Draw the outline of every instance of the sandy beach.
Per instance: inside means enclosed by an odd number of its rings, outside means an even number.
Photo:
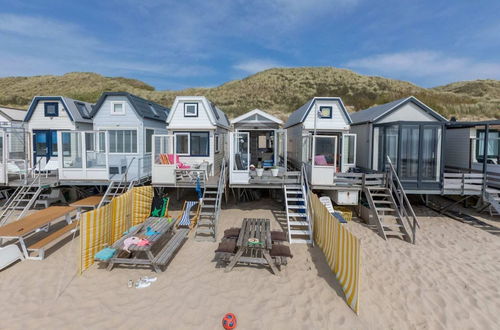
[[[346,305],[342,293],[319,248],[302,245],[291,245],[294,257],[277,277],[266,268],[239,266],[227,274],[213,260],[217,243],[195,241],[190,237],[164,272],[157,275],[148,269],[130,269],[118,267],[109,272],[96,264],[81,276],[76,275],[78,240],[62,242],[49,252],[46,260],[19,262],[0,272],[0,287],[2,295],[0,302],[0,329],[125,329],[136,328],[159,329],[221,329],[221,319],[225,313],[232,312],[238,317],[238,329],[496,329],[500,321],[500,238],[485,231],[436,214],[427,208],[415,207],[422,227],[418,232],[417,245],[412,245],[396,238],[385,241],[370,228],[356,220],[348,224],[350,230],[362,239],[362,262],[360,312],[359,317]],[[264,217],[276,220],[282,216],[281,205],[269,200],[227,206],[222,210],[221,229],[239,225],[244,217]],[[127,288],[128,279],[137,279],[142,276],[158,276],[158,280],[147,289]],[[278,221],[272,221],[274,229],[280,227]]]

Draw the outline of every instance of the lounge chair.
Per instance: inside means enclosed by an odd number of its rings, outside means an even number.
[[[329,212],[329,213],[333,215],[335,212],[334,208],[333,207],[332,201],[331,201],[330,197],[326,196],[323,196],[319,198],[320,202],[326,207]]]
[[[180,156],[176,154],[174,158],[174,154],[167,154],[168,164],[174,164],[180,169],[190,169],[190,166],[185,164],[180,161]]]
[[[195,226],[198,219],[200,210],[200,206],[198,201],[185,201],[183,207],[182,212],[178,219],[180,219],[177,226],[180,227],[188,227],[191,229]],[[191,211],[193,207],[198,204],[197,208],[193,217],[191,217]]]

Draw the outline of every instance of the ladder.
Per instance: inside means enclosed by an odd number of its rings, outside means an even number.
[[[108,204],[112,201],[112,199],[126,192],[132,188],[135,184],[135,181],[131,181],[130,183],[124,182],[123,180],[119,181],[114,180],[116,181],[111,181],[109,185],[98,206],[98,208],[102,206],[104,206]]]
[[[9,198],[0,211],[0,226],[4,225],[13,214],[16,211],[21,211],[18,215],[16,219],[22,218],[25,214],[34,204],[40,195],[42,191],[49,187],[39,185],[37,186],[34,184],[37,179],[36,177],[29,185],[21,186],[17,187],[15,191]]]
[[[306,176],[304,169],[301,170],[301,185],[284,185],[285,205],[286,209],[287,227],[288,235],[290,243],[304,243],[308,244],[312,243],[312,231],[311,222],[308,205],[308,188]]]
[[[216,188],[212,187],[205,187],[201,201],[201,205],[199,219],[198,218],[195,234],[195,239],[198,241],[216,241],[218,225],[220,214],[222,198],[223,194],[224,194],[227,181],[227,168],[225,159],[223,159],[220,172],[218,183]]]
[[[486,199],[489,204],[488,208],[489,210],[490,216],[496,215],[500,215],[500,194],[496,191],[486,191],[485,194]]]

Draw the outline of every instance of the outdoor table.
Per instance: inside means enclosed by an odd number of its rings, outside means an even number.
[[[155,271],[159,273],[159,268],[153,261],[155,257],[152,252],[152,248],[156,246],[161,240],[161,238],[171,230],[175,222],[174,220],[168,221],[167,218],[150,217],[144,221],[144,223],[138,226],[132,231],[122,237],[111,246],[118,251],[117,256],[110,259],[107,270],[111,270],[115,264],[135,264],[148,265],[152,266]],[[121,251],[124,251],[124,241],[128,238],[139,235],[144,236],[151,243],[144,246],[131,245],[128,249],[133,254],[133,258],[122,258],[118,257]],[[158,232],[158,234],[147,236],[145,234],[148,226],[152,230]],[[138,258],[140,254],[144,254],[147,258]]]
[[[227,272],[231,271],[238,262],[242,263],[259,264],[268,264],[275,275],[278,275],[278,270],[274,261],[270,255],[270,251],[272,247],[270,224],[270,219],[265,219],[245,218],[242,223],[242,226],[236,243],[237,251],[235,255],[231,258],[229,263],[225,270]]]
[[[79,218],[81,214],[83,209],[94,210],[98,206],[103,197],[104,196],[98,195],[93,195],[95,196],[90,196],[80,200],[74,202],[69,205],[77,209],[77,218]]]
[[[18,239],[24,255],[26,259],[31,259],[28,252],[25,242],[25,239],[32,234],[41,230],[48,231],[51,223],[64,216],[67,223],[71,225],[72,221],[70,213],[76,209],[70,206],[51,206],[51,207],[38,211],[13,222],[0,227],[0,238],[5,239]]]

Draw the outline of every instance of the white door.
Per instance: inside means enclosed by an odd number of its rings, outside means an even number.
[[[236,132],[232,133],[229,133],[230,147],[230,184],[248,184],[250,176],[249,174],[250,156],[250,146],[249,144],[250,140],[248,132]]]
[[[284,168],[284,169],[286,173],[287,165],[287,139],[286,130],[276,130],[275,133],[276,140],[275,147],[275,165],[279,166],[280,168]]]
[[[356,134],[343,134],[342,141],[342,153],[341,158],[342,162],[341,171],[345,173],[351,168],[355,167],[356,163]]]
[[[338,159],[337,146],[337,136],[314,135],[313,138],[313,149],[311,181],[311,184],[316,185],[332,185],[334,181],[334,177],[337,170]]]

